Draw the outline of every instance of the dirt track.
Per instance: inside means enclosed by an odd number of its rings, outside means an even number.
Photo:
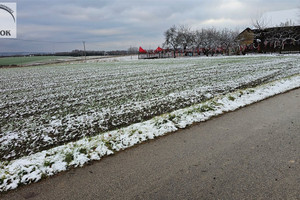
[[[89,166],[69,171],[32,185],[21,187],[4,195],[0,196],[0,200],[46,199],[174,199],[300,199],[300,88],[274,97],[231,113],[229,113],[192,127],[127,150],[106,158]]]

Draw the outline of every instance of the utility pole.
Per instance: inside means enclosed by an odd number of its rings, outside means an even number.
[[[130,44],[130,49],[131,59],[132,61],[132,46]]]
[[[85,59],[86,61],[86,54],[85,41],[83,41],[84,53]]]

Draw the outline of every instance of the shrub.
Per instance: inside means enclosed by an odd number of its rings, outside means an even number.
[[[234,101],[235,99],[235,97],[231,96],[230,96],[227,98],[231,101]]]
[[[74,160],[74,157],[72,153],[67,153],[65,156],[65,157],[64,161],[68,163],[68,164]]]

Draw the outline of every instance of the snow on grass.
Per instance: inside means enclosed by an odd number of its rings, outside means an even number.
[[[58,146],[69,142],[74,141],[147,120],[159,115],[200,103],[220,94],[225,94],[243,88],[251,87],[300,73],[300,55],[281,56],[255,55],[253,56],[211,57],[146,60],[135,60],[136,57],[109,58],[101,60],[90,60],[85,63],[63,64],[45,66],[22,68],[0,69],[0,154],[1,160],[12,160]],[[111,59],[120,59],[115,62]]]
[[[17,187],[22,184],[27,184],[55,174],[73,167],[83,166],[84,164],[93,160],[99,160],[104,156],[109,155],[121,150],[142,142],[177,130],[183,128],[196,122],[204,121],[212,117],[226,112],[235,110],[239,108],[292,89],[300,87],[300,75],[293,76],[275,81],[252,88],[237,90],[233,92],[221,95],[216,95],[212,98],[204,102],[182,109],[158,116],[144,122],[136,123],[126,127],[111,131],[98,135],[89,137],[85,137],[75,142],[72,142],[11,161],[2,161],[0,164],[0,191],[6,191]],[[207,97],[212,97],[212,94],[207,93]]]
[[[94,59],[85,61],[86,63],[90,63],[105,62],[113,62],[128,61],[138,60],[138,55],[133,55],[129,56],[116,56],[104,58]]]

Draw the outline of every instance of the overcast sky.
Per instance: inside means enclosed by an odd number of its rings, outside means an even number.
[[[2,2],[17,2],[17,38],[20,40],[0,39],[1,52],[25,51],[34,52],[38,52],[69,51],[75,49],[82,49],[82,41],[86,41],[87,50],[104,50],[127,49],[131,46],[141,46],[146,49],[155,48],[163,43],[164,38],[163,34],[166,29],[173,25],[179,25],[184,24],[188,25],[193,29],[198,29],[204,27],[209,27],[238,29],[242,30],[247,27],[251,26],[251,19],[255,19],[266,12],[298,8],[300,4],[299,0],[13,0],[15,1],[6,0]],[[54,41],[52,42],[37,42],[39,41]],[[35,40],[36,42],[23,40]],[[58,43],[60,42],[70,42],[68,43]]]

